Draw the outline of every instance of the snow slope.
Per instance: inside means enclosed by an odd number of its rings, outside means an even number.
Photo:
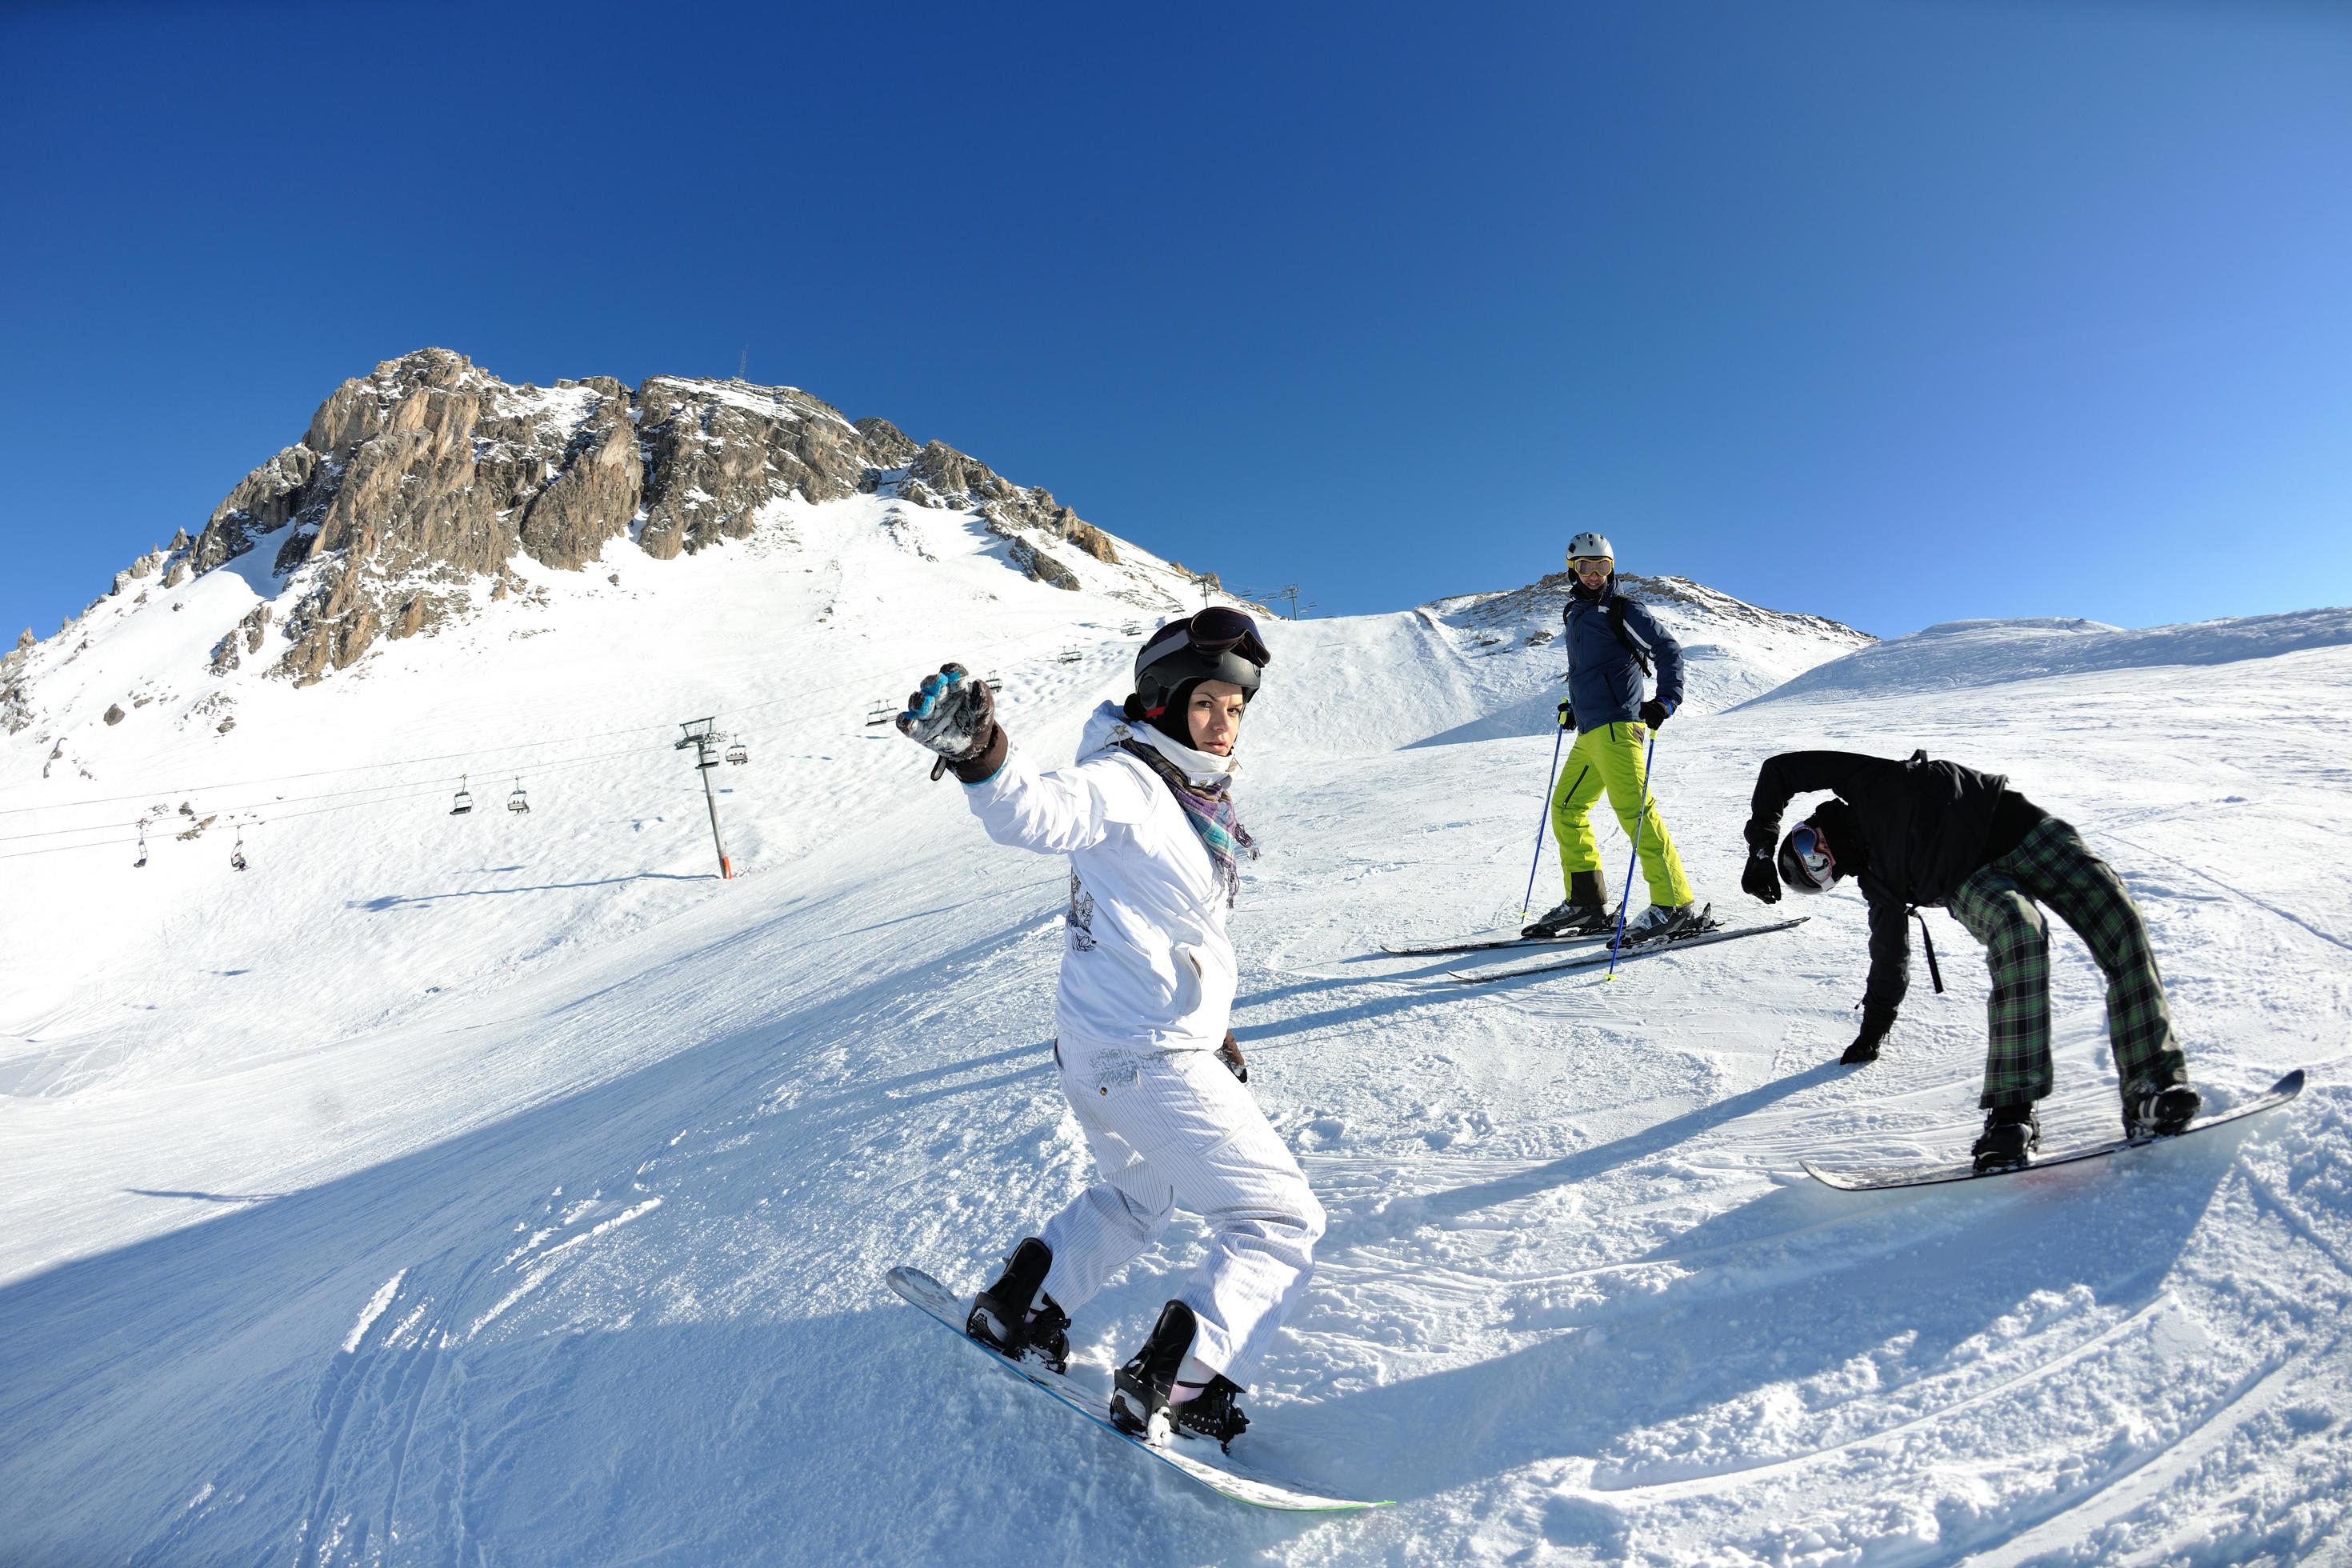
[[[2337,607],[2129,631],[2081,618],[1947,622],[1805,670],[1768,694],[1774,699],[1830,694],[1895,693],[1993,685],[2064,674],[2161,666],[2224,664],[2352,643],[2352,609]]]
[[[1244,817],[1265,845],[1236,917],[1253,1085],[1332,1212],[1315,1289],[1251,1400],[1256,1458],[1313,1487],[1400,1500],[1377,1516],[1319,1522],[1237,1512],[957,1358],[880,1281],[902,1259],[966,1288],[1087,1173],[1046,1061],[1064,870],[988,844],[915,752],[864,713],[950,656],[1001,677],[1015,738],[1058,754],[1125,671],[1133,583],[1104,575],[1072,595],[1009,574],[971,520],[860,500],[793,512],[741,546],[547,582],[545,607],[500,606],[309,690],[238,685],[236,730],[190,721],[184,670],[257,590],[221,573],[89,626],[89,648],[41,650],[64,767],[22,733],[0,745],[0,834],[114,820],[97,803],[123,794],[222,817],[197,839],[36,856],[0,862],[0,1562],[2286,1562],[2346,1556],[2352,1197],[2345,1063],[2349,649],[1833,689],[1731,705],[1853,643],[1699,605],[1677,634],[1724,650],[1657,748],[1662,802],[1701,891],[1738,914],[1738,826],[1756,762],[1787,745],[1929,750],[2008,773],[2115,859],[2147,910],[2203,1088],[2222,1101],[2308,1065],[2304,1100],[2242,1131],[1977,1187],[1847,1196],[1794,1175],[1801,1153],[1947,1150],[1970,1135],[1983,979],[1964,934],[1936,916],[1950,995],[1918,988],[1878,1066],[1836,1068],[1864,968],[1859,900],[1829,899],[1802,931],[1579,977],[1456,992],[1434,962],[1370,957],[1381,939],[1467,931],[1522,908],[1558,685],[1526,611],[1505,637],[1466,606],[1270,627],[1277,659],[1245,732]],[[1106,1377],[1198,1249],[1190,1218],[1078,1316],[1080,1371]],[[2060,1131],[2112,1114],[2095,974],[2062,938]],[[699,790],[668,725],[715,710],[752,752],[719,798],[741,877],[717,880]],[[173,692],[107,727],[93,710],[141,683]],[[223,832],[243,805],[250,872],[229,871]],[[457,752],[467,757],[296,781],[286,774]],[[444,815],[460,765],[481,809]],[[496,809],[519,771],[534,809]]]

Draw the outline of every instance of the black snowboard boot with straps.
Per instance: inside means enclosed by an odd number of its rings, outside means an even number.
[[[2123,1116],[2126,1137],[2136,1142],[2184,1131],[2201,1108],[2201,1097],[2186,1083],[2160,1085],[2142,1079],[2125,1088]]]
[[[1066,1373],[1068,1355],[1068,1316],[1041,1289],[1052,1264],[1052,1252],[1039,1238],[1026,1237],[1018,1245],[999,1278],[978,1294],[966,1321],[967,1334],[1013,1360],[1036,1358],[1058,1374]]]
[[[1222,1374],[1214,1374],[1203,1384],[1178,1381],[1198,1328],[1193,1312],[1181,1301],[1167,1301],[1146,1342],[1117,1373],[1108,1413],[1113,1425],[1125,1433],[1150,1441],[1171,1429],[1185,1435],[1211,1437],[1225,1449],[1249,1425],[1236,1403],[1242,1389]]]
[[[1987,1112],[1984,1128],[1972,1151],[1975,1168],[1979,1173],[2021,1167],[2029,1163],[2039,1141],[2038,1116],[2031,1101],[2021,1104],[1993,1108]]]

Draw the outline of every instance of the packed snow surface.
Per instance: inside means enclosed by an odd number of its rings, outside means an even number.
[[[989,844],[917,750],[866,718],[950,657],[998,677],[1015,742],[1060,756],[1171,599],[1087,560],[1076,595],[1023,579],[971,518],[860,500],[778,511],[753,539],[665,564],[614,556],[309,688],[203,676],[204,651],[273,584],[250,561],[94,614],[33,656],[37,719],[0,756],[0,1562],[605,1562],[2089,1563],[2341,1561],[2352,1485],[2352,1093],[2347,1088],[2352,647],[2243,622],[2167,630],[2175,655],[2065,660],[2053,647],[2151,635],[1979,622],[1860,652],[1844,630],[1686,604],[1694,700],[1657,741],[1660,802],[1702,895],[1741,921],[1739,826],[1757,763],[1790,746],[1934,752],[2007,773],[2116,863],[2147,914],[2201,1089],[2222,1104],[2310,1067],[2301,1101],[2242,1127],[2044,1173],[1902,1194],[1839,1194],[1798,1174],[1801,1156],[1945,1155],[1972,1135],[1985,977],[1965,934],[1932,913],[1949,994],[1916,986],[1880,1063],[1840,1068],[1864,966],[1859,899],[1818,900],[1803,929],[1589,974],[1456,990],[1443,961],[1376,957],[1380,942],[1463,934],[1519,916],[1542,806],[1559,675],[1538,616],[1482,601],[1268,628],[1276,658],[1244,734],[1243,815],[1263,846],[1234,921],[1252,1086],[1331,1211],[1316,1284],[1249,1401],[1253,1460],[1312,1489],[1398,1500],[1377,1514],[1317,1521],[1238,1510],[1052,1410],[949,1346],[881,1281],[902,1260],[968,1290],[1089,1171],[1047,1061],[1065,869]],[[2115,1104],[2095,973],[2061,933],[2058,1137],[2105,1130]],[[1189,1219],[1077,1316],[1078,1373],[1106,1379],[1199,1249]],[[673,725],[713,713],[751,757],[713,775],[738,879],[718,880],[702,793]],[[1533,898],[1559,896],[1548,845]]]
[[[1867,692],[1896,695],[1933,689],[1996,685],[2057,675],[2176,665],[2226,664],[2309,649],[2352,645],[2352,609],[2336,607],[2130,631],[2083,619],[1970,620],[1938,624],[1907,637],[1871,647],[1799,674],[1759,700]]]

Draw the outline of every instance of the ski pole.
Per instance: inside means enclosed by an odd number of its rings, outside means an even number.
[[[1630,885],[1638,857],[1648,805],[1653,798],[1650,785],[1651,763],[1654,754],[1655,734],[1654,729],[1650,733],[1645,752],[1641,809],[1637,815],[1636,831],[1621,901],[1620,913],[1616,935],[1612,940],[1610,968],[1604,979],[1613,981],[1614,968],[1621,950],[1626,917],[1626,909],[1630,902]]]
[[[1531,911],[1533,884],[1539,864],[1545,827],[1549,816],[1551,793],[1557,775],[1565,725],[1556,728],[1555,751],[1544,796],[1544,809],[1539,817],[1534,852],[1521,916],[1523,922]]]

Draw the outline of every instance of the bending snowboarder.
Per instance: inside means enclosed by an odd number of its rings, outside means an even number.
[[[1622,594],[1615,578],[1612,547],[1602,535],[1583,531],[1572,539],[1567,554],[1575,580],[1563,612],[1570,696],[1559,707],[1560,725],[1578,731],[1549,805],[1566,888],[1566,900],[1522,929],[1525,936],[1549,937],[1608,931],[1616,922],[1609,910],[1590,813],[1604,790],[1628,838],[1635,841],[1652,905],[1624,927],[1625,942],[1657,937],[1690,925],[1697,918],[1695,899],[1670,834],[1646,788],[1644,745],[1675,710],[1683,698],[1682,650],[1645,606]],[[1655,661],[1656,695],[1644,700],[1642,688]]]
[[[1988,1114],[1972,1154],[1979,1172],[2025,1165],[2040,1139],[2035,1103],[2052,1091],[2047,922],[2035,902],[2047,903],[2084,940],[2106,979],[2109,1036],[2120,1079],[2126,1136],[2136,1139],[2180,1132],[2199,1110],[2143,920],[2115,870],[2090,851],[2074,828],[2007,786],[2007,779],[1916,753],[1904,763],[1849,752],[1815,751],[1778,754],[1762,763],[1752,798],[1743,889],[1768,904],[1778,901],[1782,885],[1799,892],[1824,892],[1842,878],[1855,879],[1868,903],[1870,966],[1860,1033],[1841,1059],[1851,1065],[1874,1061],[1908,986],[1908,920],[1919,906],[1943,904],[1986,949],[1991,977],[1987,1066],[1979,1105]],[[1834,792],[1777,843],[1781,813],[1795,794]]]
[[[1215,606],[1160,628],[1138,652],[1132,696],[1091,716],[1076,765],[1045,773],[1006,739],[986,687],[952,664],[923,681],[897,724],[958,773],[969,808],[998,843],[1069,858],[1073,877],[1056,1009],[1060,1087],[1088,1140],[1099,1178],[1013,1252],[1003,1272],[975,1298],[966,1331],[1003,1353],[1066,1368],[1069,1319],[1113,1273],[1157,1240],[1179,1201],[1205,1218],[1212,1231],[1207,1255],[1116,1377],[1109,1414],[1120,1428],[1143,1436],[1168,1426],[1228,1442],[1248,1424],[1236,1402],[1285,1318],[1303,1296],[1326,1217],[1292,1154],[1242,1085],[1247,1075],[1228,1023],[1237,970],[1225,923],[1239,888],[1238,858],[1256,852],[1231,799],[1237,731],[1269,655],[1252,620],[1236,610]]]

